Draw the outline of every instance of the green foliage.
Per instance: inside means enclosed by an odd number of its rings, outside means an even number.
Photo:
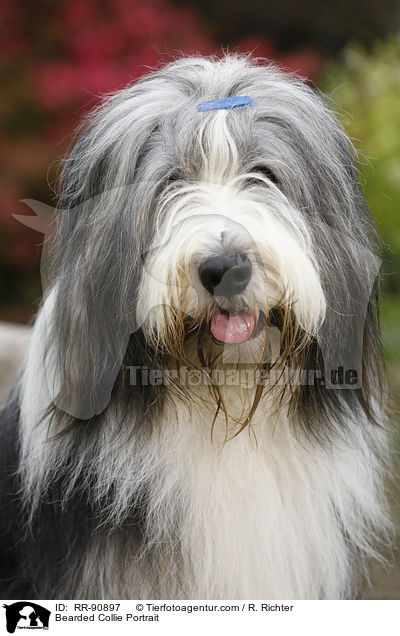
[[[379,42],[368,52],[360,46],[354,45],[349,46],[344,50],[340,61],[328,66],[320,83],[322,90],[333,98],[333,106],[359,153],[361,180],[363,188],[372,212],[376,218],[379,230],[388,247],[385,261],[385,289],[390,292],[400,292],[400,281],[398,274],[400,267],[400,72],[400,39],[394,36],[385,42]]]

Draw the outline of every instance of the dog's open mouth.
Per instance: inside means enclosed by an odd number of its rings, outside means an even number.
[[[228,311],[218,307],[211,317],[208,327],[210,335],[214,341],[218,343],[235,344],[240,344],[245,342],[258,333],[263,327],[265,323],[264,316],[262,311],[257,321],[253,314],[247,311]]]

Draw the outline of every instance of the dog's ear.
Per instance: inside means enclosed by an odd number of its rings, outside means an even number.
[[[311,417],[316,421],[335,421],[340,414],[363,422],[362,414],[372,421],[379,419],[379,410],[385,399],[379,321],[379,272],[381,261],[382,243],[377,233],[374,221],[360,187],[354,150],[342,129],[330,117],[325,124],[326,134],[324,140],[325,161],[315,162],[309,182],[309,196],[306,207],[310,212],[310,223],[314,230],[314,246],[320,268],[321,282],[327,302],[326,318],[316,340],[310,348],[305,368],[320,372],[323,380],[301,388],[300,406],[301,421],[306,422]]]
[[[141,168],[141,161],[151,150],[157,131],[158,116],[154,108],[152,115],[143,116],[143,92],[127,89],[124,97],[117,95],[108,101],[90,118],[66,160],[60,181],[60,200],[56,215],[55,238],[47,253],[50,287],[45,305],[48,329],[48,343],[46,355],[48,381],[52,400],[57,408],[76,418],[87,420],[104,410],[109,402],[131,335],[141,327],[136,323],[135,306],[141,272],[142,258],[150,230],[148,209],[158,182],[147,183]]]

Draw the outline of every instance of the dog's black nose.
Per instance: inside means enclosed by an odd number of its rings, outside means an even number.
[[[199,268],[200,279],[204,287],[212,294],[229,297],[243,292],[250,280],[252,272],[252,266],[249,259],[246,255],[239,253],[234,254],[223,254],[213,257],[208,258],[202,262]]]

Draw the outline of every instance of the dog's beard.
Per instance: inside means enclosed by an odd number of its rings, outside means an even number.
[[[290,401],[296,401],[299,387],[294,384],[298,370],[304,367],[307,348],[311,338],[299,325],[292,307],[282,302],[269,309],[267,302],[262,310],[238,303],[234,305],[226,300],[218,303],[214,300],[207,308],[194,315],[169,307],[165,307],[165,323],[168,327],[157,341],[156,347],[166,361],[166,366],[177,371],[175,378],[170,384],[171,391],[189,402],[196,398],[210,411],[211,437],[218,417],[222,418],[225,428],[224,441],[236,436],[246,429],[255,437],[251,422],[263,397],[268,394],[270,399],[269,408],[272,415],[287,407]],[[207,387],[208,398],[203,397],[205,393],[187,383],[187,376],[182,376],[181,369],[196,373],[198,378],[196,384]],[[241,398],[240,413],[233,411],[230,403],[232,399],[232,384]]]

